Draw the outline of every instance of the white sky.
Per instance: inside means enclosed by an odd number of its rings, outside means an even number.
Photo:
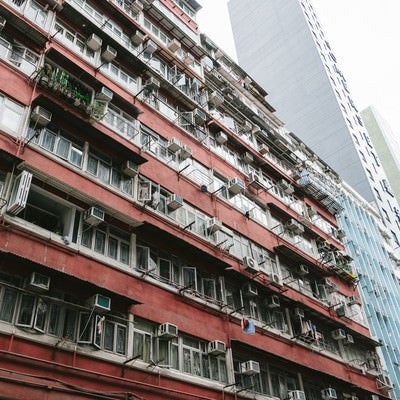
[[[370,105],[374,106],[396,134],[400,138],[400,0],[312,0],[316,12],[326,36],[337,59],[338,65],[345,77],[352,97],[358,109],[362,110]],[[200,31],[206,34],[233,59],[237,60],[231,29],[227,7],[228,0],[197,0],[203,7],[198,13],[197,21]]]

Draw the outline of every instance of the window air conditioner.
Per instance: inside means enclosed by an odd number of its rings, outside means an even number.
[[[253,154],[249,152],[245,152],[242,156],[242,158],[243,162],[249,164],[253,162],[254,160]]]
[[[239,178],[235,177],[228,182],[228,190],[233,194],[237,194],[242,193],[245,189],[245,183]]]
[[[40,274],[36,272],[32,272],[29,276],[27,281],[26,283],[26,287],[32,290],[39,291],[48,291],[50,287],[50,277],[45,275]]]
[[[142,32],[138,30],[137,30],[130,36],[131,41],[136,47],[143,43],[145,36],[146,35]]]
[[[242,291],[243,295],[247,297],[254,297],[258,295],[258,289],[256,285],[252,282],[248,282],[243,288]]]
[[[87,39],[86,44],[91,50],[96,51],[100,49],[102,44],[102,39],[98,36],[96,34],[92,33],[90,37]]]
[[[145,88],[148,90],[154,91],[159,89],[160,87],[160,81],[153,77],[151,77],[146,81],[145,86]]]
[[[277,182],[278,187],[279,187],[287,194],[291,194],[294,192],[294,188],[290,183],[283,179],[282,179]]]
[[[260,144],[258,148],[258,151],[263,155],[267,154],[269,152],[269,148],[264,144]]]
[[[356,304],[360,304],[360,301],[358,296],[354,295],[353,296],[349,296],[348,299],[347,304],[350,305]]]
[[[336,235],[337,239],[341,240],[345,238],[346,236],[345,232],[343,230],[339,229],[338,229],[336,233]]]
[[[172,194],[172,195],[168,197],[167,202],[167,207],[172,210],[175,210],[183,206],[183,198],[180,196],[176,194]]]
[[[308,215],[310,218],[314,216],[318,215],[317,209],[314,207],[308,207],[307,212],[308,210]]]
[[[13,215],[18,215],[26,206],[27,201],[30,189],[32,178],[32,174],[27,171],[22,171],[15,179],[12,190],[11,195],[7,209],[7,212]]]
[[[123,173],[131,177],[133,177],[137,176],[139,167],[138,166],[138,165],[133,162],[129,160],[126,160],[124,164],[122,169]]]
[[[304,232],[304,226],[294,219],[292,218],[286,222],[285,226],[287,230],[295,234],[300,234]]]
[[[167,46],[170,51],[174,53],[179,49],[181,48],[181,43],[176,39],[172,39],[168,44],[168,46]]]
[[[333,400],[337,399],[337,397],[336,390],[332,388],[326,388],[321,391],[321,395],[324,400]]]
[[[347,336],[345,331],[343,329],[339,328],[331,332],[332,338],[336,340],[342,340],[346,339]]]
[[[192,149],[187,145],[182,145],[182,147],[180,151],[179,155],[182,161],[192,156]]]
[[[223,228],[222,222],[215,217],[211,218],[210,218],[207,223],[207,230],[209,233],[213,233],[222,229],[222,226]]]
[[[259,270],[259,266],[256,260],[253,258],[247,256],[243,258],[244,269],[249,272],[254,273],[258,272]]]
[[[275,286],[276,287],[280,287],[282,286],[282,282],[281,279],[278,274],[274,273],[270,275],[270,281],[271,285]]]
[[[296,390],[292,391],[289,391],[288,394],[289,400],[306,400],[306,397],[304,391]]]
[[[243,132],[247,132],[251,130],[252,130],[253,126],[252,125],[249,121],[245,120],[242,126],[241,129]]]
[[[186,65],[193,65],[195,60],[194,61],[194,57],[190,54],[188,53],[184,56],[183,61]]]
[[[220,131],[216,134],[215,138],[216,140],[219,144],[223,144],[227,142],[228,138],[227,134],[225,132],[221,131]]]
[[[248,176],[249,184],[249,185],[257,190],[259,189],[263,189],[264,187],[258,174],[254,172],[250,172]]]
[[[338,317],[345,317],[346,315],[346,310],[344,306],[341,306],[335,309],[335,310]]]
[[[197,124],[204,124],[206,121],[206,114],[201,110],[197,108],[198,109],[194,109],[193,112],[194,119]]]
[[[6,23],[6,19],[2,16],[0,16],[0,31],[5,27]]]
[[[117,50],[108,45],[107,45],[105,50],[102,52],[101,56],[104,61],[109,62],[113,61],[116,58],[117,54]]]
[[[240,364],[240,372],[244,375],[252,375],[259,374],[260,372],[259,362],[250,360]]]
[[[156,43],[155,42],[151,40],[147,40],[144,44],[143,51],[144,52],[149,55],[152,55],[157,49],[158,48]]]
[[[160,325],[159,324],[158,331],[158,337],[167,338],[167,339],[177,337],[178,335],[178,327],[175,325],[167,322]]]
[[[174,153],[178,152],[182,148],[182,144],[179,139],[175,138],[171,138],[167,143],[167,146],[168,150]]]
[[[352,344],[354,343],[354,339],[352,335],[351,334],[347,334],[346,337],[345,341],[343,342],[346,344]]]
[[[46,126],[51,121],[52,117],[52,113],[44,108],[40,106],[36,106],[33,110],[31,114],[31,120],[35,121],[36,124],[40,126]]]
[[[131,0],[130,6],[129,8],[135,13],[137,14],[141,12],[143,9],[143,5],[141,1],[139,0],[133,0],[132,2]]]
[[[294,310],[294,315],[299,318],[304,318],[305,314],[304,315],[304,310],[302,308],[296,307]]]
[[[381,374],[377,376],[377,386],[379,390],[385,389],[384,390],[392,389],[393,387],[393,385],[391,381],[389,376],[386,374]]]
[[[267,307],[272,309],[275,308],[279,308],[280,306],[280,300],[278,296],[276,295],[271,295],[267,300]]]
[[[216,107],[220,105],[224,102],[224,97],[218,92],[214,92],[216,91],[209,93],[209,102]]]
[[[298,274],[302,276],[307,275],[309,272],[308,266],[303,264],[300,264],[298,268]]]
[[[213,341],[208,343],[208,354],[211,355],[216,355],[225,354],[226,352],[226,345],[224,342],[217,340]]]
[[[88,299],[87,304],[90,307],[94,307],[95,310],[100,311],[110,311],[111,307],[111,298],[104,296],[100,294],[96,294],[94,295]]]
[[[85,222],[93,226],[97,225],[104,221],[104,217],[105,215],[104,211],[97,207],[92,207],[90,208],[84,212],[84,216],[83,217]]]
[[[96,94],[95,98],[101,100],[106,101],[111,101],[113,97],[113,91],[112,91],[108,88],[104,86],[103,86],[99,92],[97,93]]]

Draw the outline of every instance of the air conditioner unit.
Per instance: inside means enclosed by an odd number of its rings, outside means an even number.
[[[239,178],[235,177],[228,182],[228,190],[233,194],[237,194],[242,193],[245,189],[245,183]]]
[[[36,272],[32,272],[29,276],[27,281],[26,282],[26,287],[29,289],[36,291],[48,291],[50,288],[50,277],[45,275],[40,274]]]
[[[143,48],[143,52],[144,52],[149,55],[151,55],[158,49],[157,45],[154,41],[150,40],[147,40],[144,44]]]
[[[352,335],[351,334],[347,334],[346,337],[345,341],[343,342],[346,344],[352,344],[354,343],[354,339]]]
[[[354,295],[350,296],[349,296],[347,300],[347,304],[350,305],[356,304],[360,304],[360,301],[358,296]]]
[[[182,147],[180,151],[179,155],[182,160],[184,160],[192,156],[192,149],[187,145],[182,145]]]
[[[143,5],[141,1],[139,0],[134,0],[130,3],[129,7],[133,12],[137,14],[141,12],[143,9]]]
[[[211,92],[209,96],[209,102],[216,107],[220,105],[224,102],[224,97],[218,92],[214,92],[216,91],[212,92]]]
[[[0,31],[5,27],[6,23],[6,19],[2,16],[0,16]]]
[[[321,395],[324,400],[333,400],[337,399],[337,397],[336,390],[332,388],[326,388],[321,391]]]
[[[151,77],[146,81],[145,86],[145,88],[148,90],[154,91],[159,89],[160,87],[160,81],[153,77]]]
[[[343,329],[339,328],[331,332],[332,338],[336,340],[342,340],[346,339],[347,336],[345,331]]]
[[[193,65],[195,60],[194,61],[194,57],[190,54],[189,53],[185,54],[185,55],[183,59],[183,62],[187,65]]]
[[[338,317],[346,317],[346,310],[344,306],[341,306],[335,309],[335,310]]]
[[[272,285],[276,287],[281,287],[282,285],[282,281],[278,274],[274,273],[270,275],[270,281],[271,285]]]
[[[269,148],[264,144],[260,144],[258,148],[258,151],[263,155],[267,154],[269,152]]]
[[[167,198],[167,205],[168,209],[173,210],[175,210],[183,206],[183,198],[177,194],[173,194]]]
[[[259,270],[259,266],[256,260],[253,258],[247,256],[243,258],[244,269],[249,272],[254,273],[258,272]]]
[[[304,318],[305,314],[304,315],[304,310],[302,308],[296,307],[294,310],[294,315],[299,318]]]
[[[264,187],[263,183],[262,183],[258,174],[253,172],[250,172],[248,177],[249,181],[249,186],[250,186],[258,190],[259,189],[263,189]]]
[[[309,274],[309,269],[307,265],[301,264],[298,267],[298,274],[302,276]]]
[[[216,141],[220,144],[223,144],[227,142],[228,138],[227,134],[225,132],[221,131],[219,131],[215,136]]]
[[[218,340],[214,340],[214,341],[208,343],[208,354],[211,355],[218,355],[225,354],[226,352],[226,344],[223,342]]]
[[[178,327],[175,325],[167,322],[160,325],[159,324],[158,331],[158,337],[167,338],[167,339],[177,337],[178,335]]]
[[[170,51],[174,53],[179,49],[181,48],[181,43],[176,39],[172,39],[168,44],[168,46],[167,46]]]
[[[286,194],[291,194],[294,192],[294,188],[290,183],[283,179],[282,179],[278,181],[277,184]]]
[[[194,119],[197,124],[204,124],[206,121],[206,114],[201,110],[197,108],[198,109],[194,109],[193,112]]]
[[[296,390],[292,391],[289,391],[288,394],[289,400],[306,400],[306,397],[304,391]]]
[[[267,299],[267,307],[272,309],[275,308],[279,308],[280,306],[280,300],[278,296],[277,295],[273,295],[268,298]]]
[[[175,153],[182,149],[182,144],[180,140],[174,137],[175,138],[171,138],[167,143],[167,146],[168,150],[174,153]]]
[[[393,385],[390,378],[387,374],[381,374],[377,376],[377,386],[379,390],[388,390],[393,388]]]
[[[258,289],[254,282],[248,282],[243,286],[242,291],[243,296],[248,297],[254,297],[258,295]]]
[[[249,121],[246,120],[241,127],[241,131],[243,132],[247,132],[251,130],[252,130],[253,126],[252,125]]]
[[[136,47],[143,43],[145,36],[146,35],[142,32],[138,30],[137,30],[130,36],[131,41]]]
[[[345,232],[343,230],[339,229],[338,229],[336,233],[336,237],[340,240],[344,239],[346,236]]]
[[[137,164],[129,160],[126,160],[124,164],[122,169],[123,173],[131,177],[133,177],[137,176],[139,167],[138,166]]]
[[[294,219],[293,218],[286,222],[285,226],[287,230],[295,234],[300,234],[304,232],[304,226]]]
[[[96,94],[95,98],[101,100],[106,101],[111,101],[113,97],[113,91],[112,91],[108,88],[104,86],[103,86],[99,92],[97,93]]]
[[[196,78],[193,78],[191,84],[191,89],[194,90],[199,91],[202,86],[202,81]]]
[[[209,233],[213,233],[222,229],[222,226],[223,228],[222,222],[215,217],[211,218],[210,218],[207,223],[207,230]]]
[[[84,216],[83,217],[85,222],[93,226],[97,225],[104,221],[104,217],[105,215],[104,211],[97,207],[92,207],[90,208],[84,212]]]
[[[249,152],[245,152],[242,156],[243,163],[244,162],[248,164],[253,162],[254,160],[253,154]]]
[[[260,367],[258,362],[256,361],[250,360],[240,364],[240,372],[244,375],[252,375],[259,374],[260,372]]]
[[[310,218],[314,216],[318,215],[317,209],[314,207],[308,207],[307,211],[308,213],[308,215]]]
[[[95,310],[102,311],[110,311],[111,307],[111,299],[108,297],[104,296],[100,294],[95,294],[95,295],[89,298],[87,302],[87,306],[94,307]]]
[[[109,62],[113,61],[116,58],[117,54],[117,50],[108,45],[107,45],[105,50],[102,52],[101,56],[104,61]]]
[[[94,33],[87,39],[86,44],[91,50],[96,51],[100,49],[102,44],[102,39]]]
[[[36,124],[40,126],[45,126],[49,123],[51,122],[52,117],[52,113],[44,108],[40,106],[36,106],[33,110],[31,114],[31,120],[35,121]]]

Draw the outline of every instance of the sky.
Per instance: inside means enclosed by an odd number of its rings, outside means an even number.
[[[352,97],[356,106],[360,111],[372,104],[388,124],[398,139],[400,136],[400,0],[312,0],[315,10],[325,34],[336,57],[337,63],[345,78]],[[228,0],[196,0],[203,6],[196,16],[200,31],[206,34],[233,59],[237,60],[227,6]],[[272,106],[274,99],[270,99]]]

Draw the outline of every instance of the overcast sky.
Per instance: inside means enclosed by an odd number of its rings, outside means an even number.
[[[333,51],[338,61],[338,65],[345,77],[353,99],[359,111],[372,104],[387,122],[395,133],[400,137],[400,6],[400,0],[312,0],[318,17]],[[200,31],[205,33],[219,46],[234,59],[237,60],[227,8],[227,0],[198,0],[202,7],[198,14],[198,20]]]

